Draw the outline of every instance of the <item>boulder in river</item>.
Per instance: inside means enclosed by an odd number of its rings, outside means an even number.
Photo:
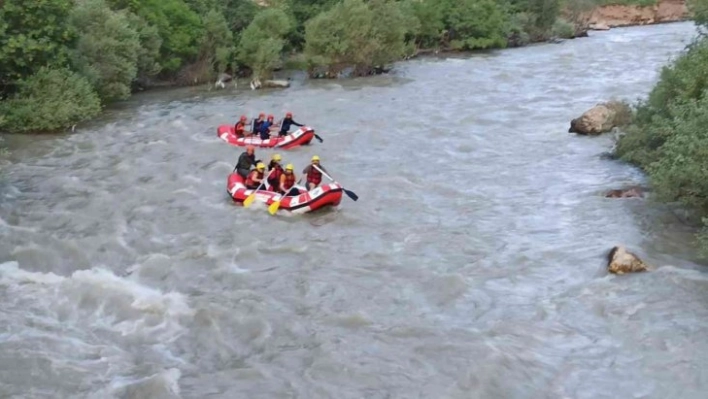
[[[605,195],[605,198],[642,198],[644,195],[643,189],[640,187],[630,187],[623,189],[616,189],[608,191]]]
[[[263,85],[262,86],[266,88],[287,88],[290,86],[290,82],[288,80],[284,80],[280,79],[281,80],[267,80],[263,81]]]
[[[619,245],[612,248],[608,255],[608,272],[616,274],[621,274],[646,271],[650,270],[649,266],[644,263],[638,256],[626,250],[624,246]]]
[[[250,86],[252,90],[255,90],[263,88],[289,88],[290,84],[289,80],[266,80],[262,81],[259,79],[255,79],[251,81]]]
[[[587,135],[598,135],[602,133],[611,131],[615,127],[622,126],[628,124],[631,120],[631,109],[627,104],[617,101],[611,101],[606,103],[600,103],[584,113],[580,117],[573,119],[570,123],[569,133],[575,133]]]
[[[225,83],[229,82],[232,80],[232,76],[228,74],[224,73],[221,73],[215,83],[215,87],[220,88],[225,88]]]

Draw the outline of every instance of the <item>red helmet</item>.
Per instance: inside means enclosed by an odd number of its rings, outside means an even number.
[[[243,114],[240,118],[241,123],[242,122],[246,122],[247,121],[247,117],[244,115]]]
[[[259,118],[264,118],[265,116],[265,114],[264,113],[260,113],[259,116]]]
[[[274,118],[274,116],[272,115],[268,115],[267,119],[272,121]]]
[[[291,112],[287,112],[286,115],[287,118],[292,118],[293,114]]]

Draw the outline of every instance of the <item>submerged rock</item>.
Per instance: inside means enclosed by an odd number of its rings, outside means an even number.
[[[647,271],[651,269],[636,255],[626,250],[624,246],[619,245],[612,248],[608,255],[608,272],[616,274],[621,274]]]
[[[615,127],[626,125],[631,121],[631,110],[627,104],[617,101],[612,101],[605,103],[600,103],[584,113],[580,117],[573,119],[570,123],[569,133],[575,133],[587,135],[598,135],[602,133],[611,131]]]
[[[290,86],[290,82],[287,80],[265,80],[262,85],[262,87],[269,88],[287,88]]]
[[[629,187],[631,188],[620,189],[616,189],[608,191],[605,195],[605,198],[641,198],[645,195],[641,187]]]
[[[232,80],[232,76],[228,74],[224,73],[221,73],[215,83],[215,87],[220,88],[225,88],[225,83],[229,82]]]

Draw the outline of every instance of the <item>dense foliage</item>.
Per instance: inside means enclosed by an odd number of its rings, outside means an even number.
[[[662,69],[659,80],[646,99],[636,106],[633,125],[629,127],[626,134],[619,139],[615,152],[618,157],[639,166],[648,173],[659,200],[682,203],[691,207],[699,217],[708,216],[708,131],[708,52],[708,37],[700,36],[670,65]],[[695,0],[691,5],[696,15],[696,21],[705,27],[708,22],[708,0]],[[705,252],[708,256],[708,229],[703,236]]]
[[[267,8],[252,0],[5,0],[0,3],[0,98],[6,118],[0,118],[0,131],[33,131],[51,129],[77,122],[72,115],[64,124],[48,124],[40,118],[47,110],[37,109],[34,117],[19,105],[34,101],[34,106],[50,106],[41,88],[30,92],[27,87],[42,69],[44,76],[52,71],[63,74],[70,70],[73,77],[89,84],[90,98],[97,96],[103,104],[127,98],[134,90],[157,84],[194,84],[213,80],[218,73],[240,74],[249,73],[258,78],[268,77],[274,69],[296,63],[309,68],[313,76],[335,76],[349,67],[355,76],[375,73],[387,64],[422,49],[470,50],[522,45],[556,36],[572,37],[576,30],[571,12],[569,22],[558,18],[562,9],[584,10],[586,5],[605,0],[267,0]],[[83,83],[77,91],[86,91]],[[75,113],[88,117],[91,113]]]
[[[24,80],[18,82],[19,90],[14,96],[0,104],[0,114],[4,115],[3,123],[10,130],[20,132],[30,130],[51,130],[72,125],[82,120],[96,116],[101,109],[99,98],[88,81],[83,77],[67,69],[56,69],[42,68],[33,75]]]

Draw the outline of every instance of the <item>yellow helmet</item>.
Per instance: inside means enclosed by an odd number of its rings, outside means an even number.
[[[319,156],[315,155],[314,155],[311,160],[311,161],[315,162],[313,161],[318,161],[320,160]]]
[[[277,161],[278,161],[278,162],[282,160],[282,158],[280,154],[274,154],[272,158],[272,160]]]
[[[294,168],[293,164],[288,164],[285,169],[288,170],[292,170],[290,171],[294,170]]]
[[[265,165],[261,162],[262,163],[258,163],[256,167],[257,170],[261,170],[265,169]]]

